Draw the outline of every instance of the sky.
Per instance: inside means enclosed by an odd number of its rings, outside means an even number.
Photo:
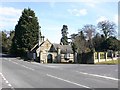
[[[106,1],[100,0],[84,0],[64,1],[63,3],[63,0],[61,1],[57,0],[59,1],[52,0],[52,1],[43,0],[39,1],[34,0],[22,0],[19,2],[14,1],[16,0],[8,1],[2,0],[2,2],[0,4],[0,31],[5,30],[7,31],[14,30],[17,23],[22,12],[24,8],[31,8],[35,12],[37,19],[38,17],[39,24],[41,27],[41,31],[42,35],[44,35],[46,39],[48,38],[50,42],[55,43],[60,43],[60,38],[62,37],[61,32],[63,25],[67,25],[68,27],[68,32],[69,32],[68,36],[69,38],[71,34],[76,33],[77,33],[79,29],[83,28],[83,26],[87,24],[91,24],[97,26],[97,23],[104,20],[108,20],[114,22],[118,27],[118,0],[110,0]],[[118,29],[115,30],[118,32]]]

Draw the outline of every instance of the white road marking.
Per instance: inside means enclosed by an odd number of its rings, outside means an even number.
[[[13,61],[10,61],[13,63],[21,66],[28,69],[33,71],[34,69],[31,68],[24,65],[22,65]]]
[[[6,81],[6,78],[2,75],[0,76],[2,76],[4,81]]]
[[[58,68],[60,70],[64,70],[58,66],[50,65],[43,64],[34,62],[26,62],[29,63],[34,64],[44,67],[45,67],[49,68],[47,67],[52,68]]]
[[[95,74],[91,74],[83,72],[75,71],[82,74],[87,75],[98,77],[108,79],[114,80],[118,81],[119,79],[112,77],[104,76]]]
[[[18,63],[11,61],[15,64],[19,64]]]
[[[10,83],[7,81],[6,79],[6,83]]]
[[[20,65],[28,69],[33,70],[35,70],[31,68],[24,65]]]
[[[31,62],[31,64],[35,64],[43,67],[50,68],[56,68],[60,70],[62,70],[64,69],[57,65],[48,65],[39,63],[33,62]]]
[[[7,80],[1,72],[0,73],[0,74],[3,79],[8,86],[13,90],[15,90],[13,87]]]
[[[11,83],[10,85],[9,83],[8,86],[12,87]]]
[[[48,67],[53,68],[57,68],[57,66],[45,66]]]
[[[69,83],[82,87],[86,88],[90,88],[90,87],[76,83],[71,81],[60,78],[49,74],[47,74],[47,76],[60,80],[64,81],[65,82]]]

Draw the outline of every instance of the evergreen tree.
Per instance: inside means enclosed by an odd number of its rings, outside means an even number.
[[[10,53],[12,42],[13,36],[14,38],[15,31],[10,31],[8,38],[7,37],[8,41],[7,43],[8,49],[9,54]]]
[[[2,51],[3,53],[7,53],[8,52],[8,48],[7,43],[8,45],[7,41],[8,43],[7,35],[3,30],[2,32]]]
[[[39,34],[38,35],[39,31],[39,27],[40,28],[37,17],[35,15],[34,11],[29,8],[28,9],[24,9],[20,18],[17,25],[15,27],[15,34],[13,38],[12,49],[11,48],[12,52],[12,53],[20,55],[20,56],[23,55],[28,51],[37,43],[38,43],[39,38],[38,40]]]
[[[104,46],[101,46],[105,49],[104,50],[108,51],[107,50],[119,51],[120,49],[120,41],[116,39],[116,37],[111,36],[105,40],[102,45]]]
[[[61,31],[62,36],[60,44],[64,45],[68,45],[68,39],[67,35],[68,33],[68,29],[67,25],[63,25],[63,27]]]
[[[95,49],[95,51],[103,51],[103,49],[102,45],[105,40],[104,35],[102,35],[98,33],[93,37],[92,42],[93,40],[93,45]]]

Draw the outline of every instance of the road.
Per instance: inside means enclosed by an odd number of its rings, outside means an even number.
[[[0,67],[2,70],[0,73],[0,74],[2,81],[2,88],[10,88],[13,90],[15,90],[15,88],[85,88],[89,90],[94,90],[94,88],[114,88],[118,88],[118,80],[119,82],[118,75],[118,65],[92,65],[83,64],[85,65],[77,64],[42,64],[33,62],[29,62],[17,59],[17,58],[6,57],[2,57],[1,59],[0,57],[0,64],[2,64],[2,67]],[[115,89],[111,89],[113,90]]]

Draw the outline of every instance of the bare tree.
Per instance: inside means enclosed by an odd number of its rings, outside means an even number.
[[[103,21],[102,21],[98,23],[98,28],[103,32],[104,36],[106,39],[111,36],[115,35],[116,31],[115,30],[116,26],[115,23],[111,22],[107,20]]]
[[[95,35],[95,31],[96,29],[94,25],[88,24],[86,25],[82,28],[82,32],[83,30],[88,40],[91,40],[94,35]]]
[[[94,36],[96,32],[96,27],[94,25],[88,24],[84,26],[81,30],[84,32],[88,42],[88,46],[92,51],[93,47],[93,44],[92,39]]]

